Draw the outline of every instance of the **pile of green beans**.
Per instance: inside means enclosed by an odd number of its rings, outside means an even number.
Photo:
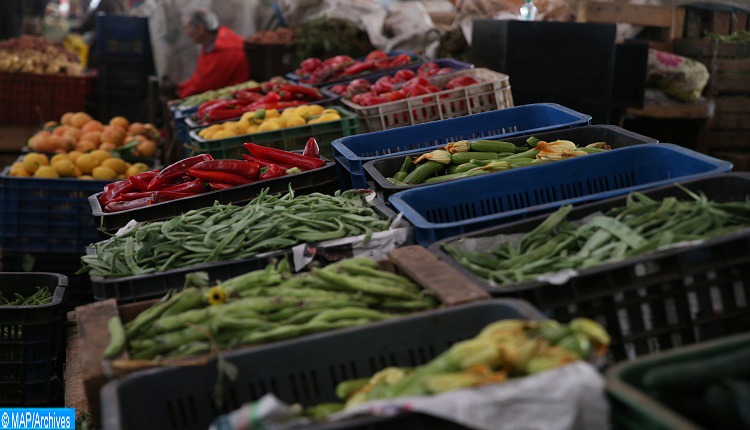
[[[184,357],[211,350],[207,331],[222,349],[286,339],[338,328],[355,326],[389,318],[401,314],[434,308],[439,304],[430,291],[424,290],[407,278],[382,270],[376,261],[366,258],[347,259],[303,274],[293,275],[279,264],[233,278],[210,288],[188,288],[148,308],[123,327],[116,318],[110,321],[111,342],[106,357],[116,356],[126,345],[132,359],[153,359],[157,357]],[[222,303],[217,303],[214,295],[224,296]]]
[[[479,276],[499,286],[511,284],[568,269],[585,269],[603,264],[616,262],[681,242],[710,239],[750,227],[750,200],[734,202],[719,203],[711,201],[704,195],[698,195],[686,190],[694,200],[680,201],[672,196],[659,201],[636,192],[629,195],[625,206],[614,208],[579,225],[565,220],[572,207],[563,206],[518,242],[504,243],[491,252],[476,252],[465,249],[459,241],[448,243],[442,247],[459,263]]]
[[[162,272],[171,269],[224,260],[249,258],[264,252],[286,249],[301,243],[316,242],[365,234],[367,241],[372,233],[387,230],[392,220],[383,218],[365,200],[365,195],[352,190],[333,196],[318,193],[296,196],[291,192],[285,195],[268,195],[268,189],[264,189],[262,193],[245,206],[216,205],[191,211],[164,221],[147,223],[125,234],[96,244],[96,255],[82,256],[83,270],[102,277],[111,278]]]
[[[14,293],[15,298],[11,300],[3,296],[2,292],[0,292],[0,306],[31,306],[42,305],[51,303],[53,296],[52,292],[46,287],[37,287],[37,291],[32,295],[26,297],[18,293]]]

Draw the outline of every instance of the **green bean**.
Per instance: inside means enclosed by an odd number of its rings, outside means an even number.
[[[125,331],[119,316],[114,316],[108,322],[108,327],[110,335],[110,342],[103,354],[104,358],[113,358],[121,352],[125,346],[125,339],[126,341]]]
[[[350,277],[339,275],[333,272],[330,268],[314,269],[313,274],[323,280],[354,292],[360,291],[366,293],[389,297],[408,299],[417,299],[416,294],[406,290],[387,286],[383,286],[373,283],[363,282],[355,280]]]

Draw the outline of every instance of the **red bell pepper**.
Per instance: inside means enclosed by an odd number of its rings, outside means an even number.
[[[232,188],[236,185],[229,184],[213,181],[209,182],[207,182],[208,186],[209,186],[211,191],[217,191],[226,189],[231,188]]]
[[[408,90],[415,86],[422,86],[427,87],[432,84],[423,76],[417,76],[406,82],[402,87],[402,89],[407,90]]]
[[[427,76],[431,76],[435,75],[440,68],[435,62],[429,62],[421,65],[417,70],[417,75]]]
[[[315,138],[311,137],[306,143],[304,150],[302,155],[316,158],[320,158],[320,153],[319,146]]]
[[[262,172],[259,177],[260,180],[264,180],[279,177],[286,175],[286,170],[272,163],[269,167],[264,167]]]
[[[415,77],[416,75],[412,70],[404,69],[397,71],[394,76],[394,79],[399,81],[400,82],[405,82]]]
[[[121,181],[110,183],[104,186],[104,190],[102,194],[99,198],[100,205],[103,207],[120,195],[124,193],[127,193],[135,190],[135,188],[129,177],[126,179]]]
[[[392,100],[386,97],[381,96],[377,95],[369,95],[363,98],[357,103],[363,106],[372,106],[385,103],[391,102]]]
[[[152,191],[164,188],[165,184],[171,184],[172,182],[186,174],[191,167],[203,161],[213,160],[213,157],[209,154],[202,154],[184,159],[162,169],[151,181],[148,186],[147,190]]]
[[[289,165],[292,167],[298,167],[304,171],[316,169],[322,167],[325,163],[325,161],[321,159],[293,153],[273,148],[265,147],[248,142],[242,145],[251,152],[255,157],[274,162],[279,161],[278,162]]]
[[[159,171],[157,170],[152,170],[131,176],[128,178],[136,190],[141,191],[147,190],[148,185],[153,178],[156,177]]]
[[[109,203],[105,206],[105,212],[116,212],[129,210],[138,208],[143,207],[149,205],[153,203],[153,197],[144,197],[139,199],[127,201],[113,201]]]
[[[176,185],[162,189],[165,191],[176,192],[191,193],[200,193],[204,192],[208,190],[207,184],[203,180],[199,179],[195,179],[195,180]]]
[[[445,85],[445,89],[453,89],[473,85],[479,83],[473,77],[469,76],[461,76],[451,80]]]
[[[213,181],[225,183],[235,185],[241,185],[250,183],[255,182],[255,180],[242,176],[230,173],[221,172],[217,171],[209,171],[197,170],[190,174],[197,178],[205,180],[210,182]]]
[[[380,97],[384,97],[390,101],[395,101],[404,99],[407,96],[401,91],[393,91],[385,93],[379,95]]]
[[[229,173],[231,174],[245,177],[249,179],[257,179],[259,167],[258,163],[254,162],[238,160],[207,160],[199,163],[191,167],[188,172],[190,175],[201,178],[194,173],[201,171]]]

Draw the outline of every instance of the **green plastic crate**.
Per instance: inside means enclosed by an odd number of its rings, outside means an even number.
[[[612,421],[616,429],[633,430],[698,430],[704,428],[669,407],[648,393],[642,383],[643,375],[653,367],[712,357],[723,354],[732,353],[742,348],[750,347],[750,332],[717,340],[683,347],[664,353],[621,363],[609,369],[606,374],[607,389],[612,405]]]
[[[332,141],[344,137],[359,134],[359,121],[357,116],[352,112],[337,106],[331,106],[340,113],[341,120],[256,133],[215,140],[206,140],[200,137],[198,133],[205,128],[194,129],[189,132],[193,154],[208,153],[217,159],[241,159],[243,154],[249,154],[243,146],[244,142],[251,142],[273,148],[290,151],[303,149],[310,137],[315,137],[320,148],[321,154],[329,158],[333,157],[331,146]]]

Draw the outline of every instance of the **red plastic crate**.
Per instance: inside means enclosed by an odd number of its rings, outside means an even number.
[[[87,72],[84,76],[76,77],[60,75],[42,75],[19,73],[0,73],[0,123],[19,125],[33,125],[53,120],[58,121],[64,113],[71,112],[86,111],[87,97],[94,92],[94,82],[97,75],[95,71]]]

